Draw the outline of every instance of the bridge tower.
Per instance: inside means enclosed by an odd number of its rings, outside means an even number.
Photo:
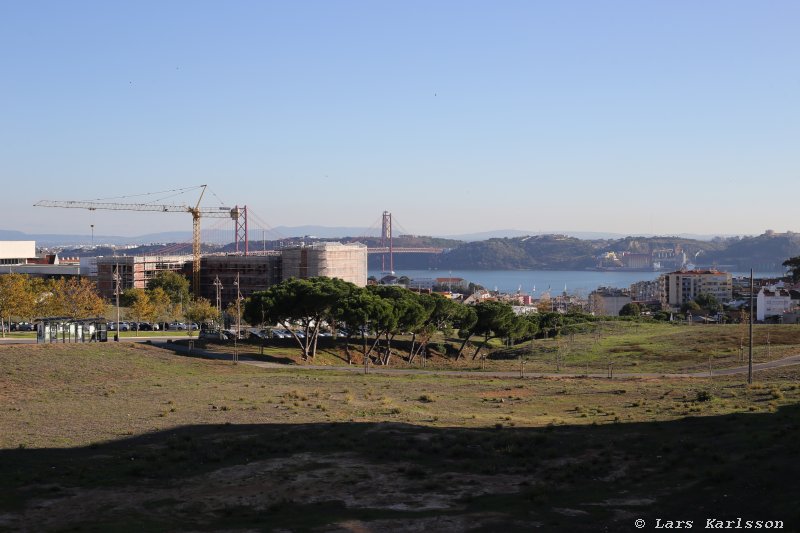
[[[249,252],[248,217],[247,205],[241,207],[237,205],[232,211],[232,217],[235,222],[235,250],[237,254],[242,252],[246,257]]]
[[[388,248],[389,264],[389,268],[388,273],[394,275],[393,260],[393,249],[392,226],[392,216],[390,212],[384,210],[382,218],[381,247],[385,250]],[[385,251],[382,255],[382,272],[386,273],[386,255]]]

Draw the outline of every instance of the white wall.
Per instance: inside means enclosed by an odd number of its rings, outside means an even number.
[[[0,259],[26,259],[36,257],[35,241],[0,241]]]

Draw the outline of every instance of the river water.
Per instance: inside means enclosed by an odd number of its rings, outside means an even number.
[[[613,272],[591,271],[505,270],[397,270],[395,276],[406,276],[412,279],[430,279],[450,277],[459,278],[481,285],[490,290],[497,290],[507,293],[520,291],[536,296],[540,295],[549,289],[553,295],[562,293],[565,289],[571,295],[585,296],[600,286],[626,288],[638,281],[649,281],[657,279],[661,272]],[[756,272],[755,277],[776,277],[784,274],[779,272]],[[378,270],[370,270],[369,275],[380,279],[383,274]],[[749,276],[749,272],[733,272],[733,276]]]

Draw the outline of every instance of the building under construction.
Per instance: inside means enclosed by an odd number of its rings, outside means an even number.
[[[279,251],[260,255],[211,255],[201,257],[200,296],[216,304],[217,290],[219,286],[221,304],[224,308],[230,303],[234,303],[239,295],[243,298],[247,298],[254,292],[266,289],[281,282],[281,256]]]
[[[361,287],[366,286],[367,280],[367,246],[360,243],[344,244],[336,242],[326,242],[284,249],[282,253],[282,280],[293,278],[304,279],[314,277],[321,277],[338,278]]]
[[[102,256],[96,258],[97,280],[98,292],[101,297],[109,299],[115,297],[115,274],[118,273],[119,279],[119,288],[120,292],[130,288],[146,288],[150,280],[163,271],[171,271],[190,275],[192,256],[188,255],[179,255],[177,256]]]
[[[367,247],[361,243],[349,244],[330,242],[295,247],[256,255],[206,255],[201,258],[199,291],[198,295],[215,303],[219,286],[222,307],[236,301],[238,295],[245,298],[257,291],[263,290],[290,278],[328,277],[341,279],[362,287],[367,284]],[[192,273],[192,255],[174,256],[116,256],[96,258],[97,285],[100,296],[110,299],[115,296],[115,272],[119,277],[119,291],[131,288],[146,288],[149,281],[163,271],[173,271],[188,276]]]

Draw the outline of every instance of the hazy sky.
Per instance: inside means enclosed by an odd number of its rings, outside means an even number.
[[[0,160],[2,229],[55,233],[78,232],[128,235],[191,228],[190,216],[32,208],[38,199],[78,200],[124,196],[206,183],[214,193],[204,205],[245,204],[269,225],[371,226],[388,209],[405,231],[421,234],[454,234],[496,229],[607,231],[625,233],[761,233],[764,229],[799,230],[796,204],[800,174],[800,2],[792,1],[395,1],[323,1],[0,2]]]

